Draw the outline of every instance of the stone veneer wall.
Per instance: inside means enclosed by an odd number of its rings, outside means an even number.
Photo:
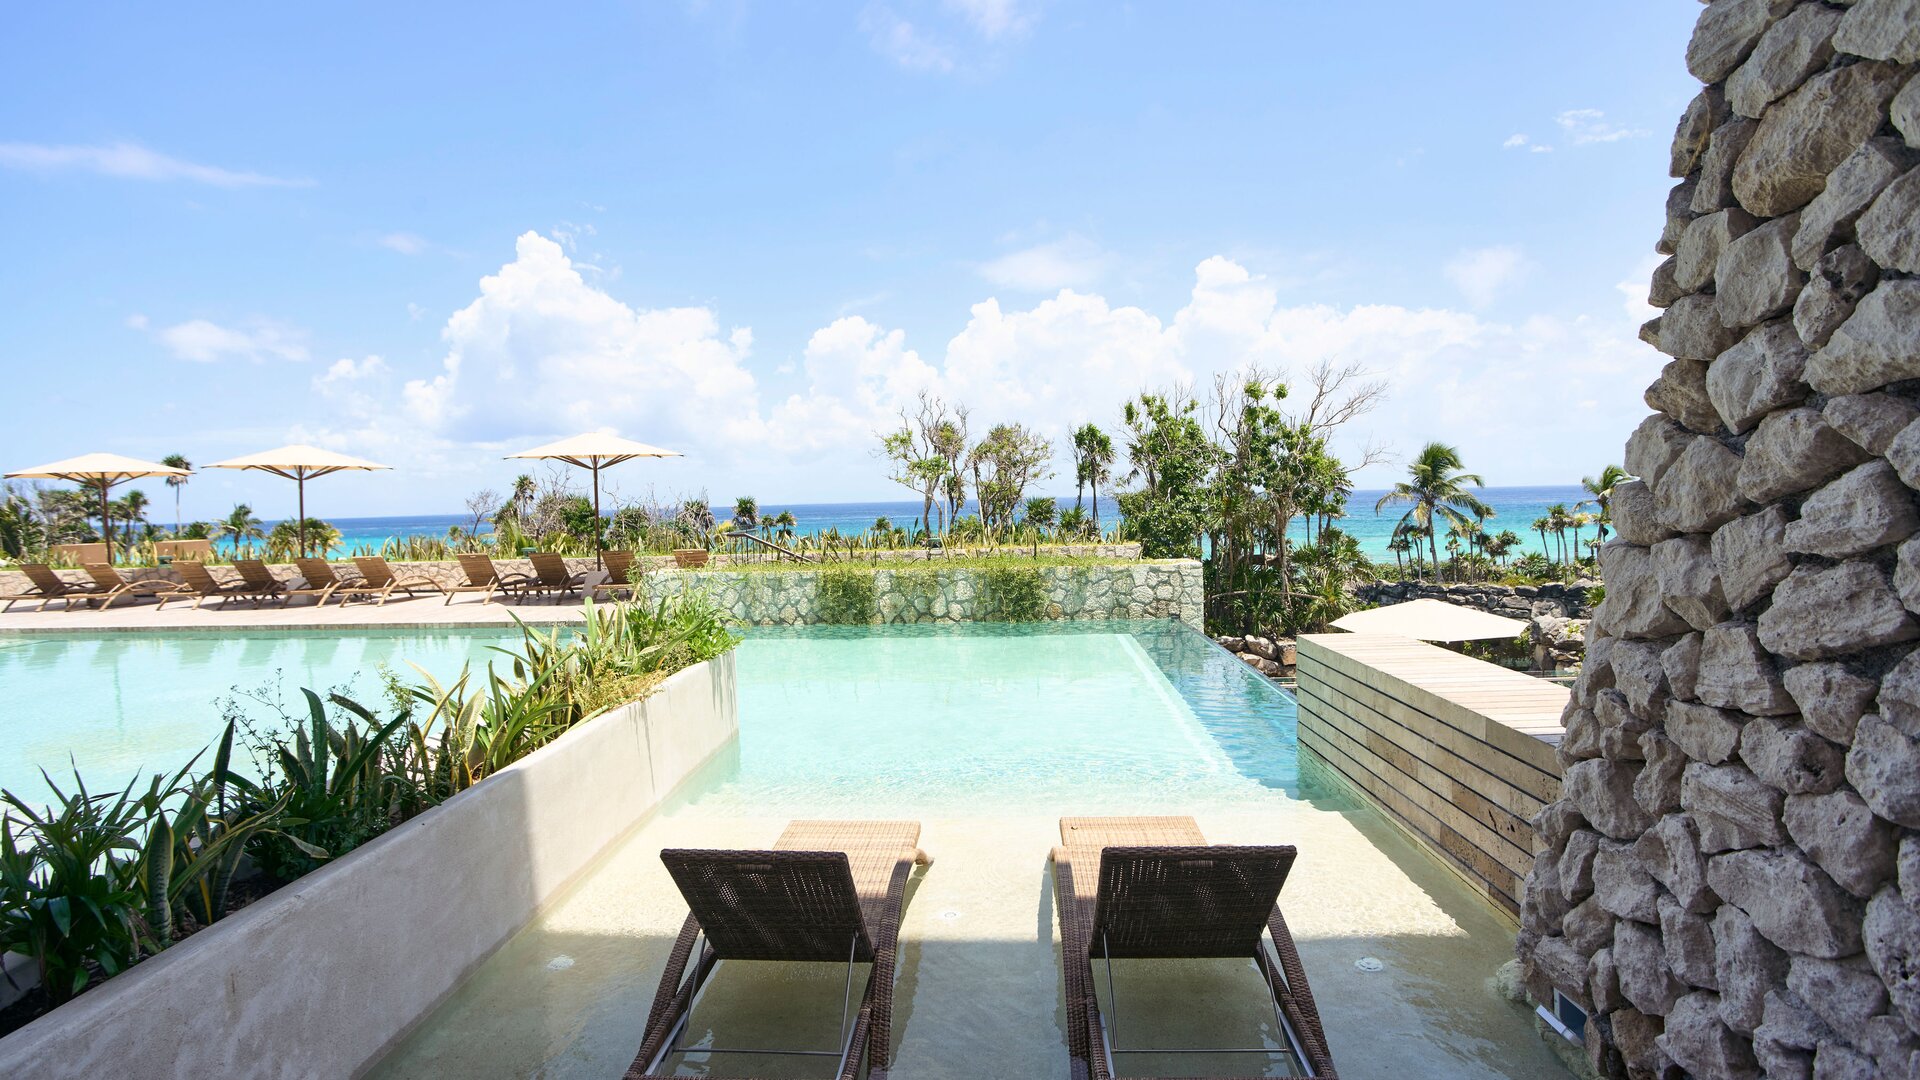
[[[1646,394],[1655,414],[1628,441],[1624,466],[1641,480],[1617,489],[1612,508],[1619,538],[1601,552],[1606,594],[1566,719],[1563,795],[1535,820],[1541,847],[1525,886],[1519,953],[1534,998],[1556,988],[1591,1010],[1587,1044],[1597,1071],[1613,1077],[1920,1077],[1920,685],[1920,512],[1920,152],[1920,4],[1910,0],[1714,0],[1703,8],[1686,55],[1689,69],[1708,86],[1685,110],[1671,148],[1673,187],[1650,300],[1665,311],[1642,334],[1673,358]]]

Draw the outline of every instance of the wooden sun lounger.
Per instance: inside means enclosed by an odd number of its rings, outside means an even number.
[[[1276,901],[1297,850],[1291,846],[1237,847],[1208,844],[1191,817],[1061,818],[1061,845],[1053,851],[1072,1074],[1076,1079],[1111,1080],[1114,1053],[1146,1052],[1111,1045],[1097,997],[1092,958],[1251,958],[1267,983],[1292,1053],[1312,1077],[1331,1078],[1337,1075],[1303,965]],[[1264,946],[1263,930],[1272,935],[1273,953]],[[1236,1052],[1196,1048],[1174,1052]]]
[[[268,599],[279,598],[284,605],[289,603],[293,594],[319,594],[321,604],[330,590],[307,588],[296,590],[276,578],[263,560],[253,559],[234,559],[234,565],[241,578],[243,584],[254,592],[256,603]]]
[[[536,575],[530,583],[520,586],[517,594],[522,597],[536,593],[552,596],[556,602],[568,594],[578,594],[585,582],[587,576],[583,573],[576,574],[569,571],[562,556],[551,553],[530,553],[529,557]]]
[[[122,598],[158,597],[160,607],[164,607],[168,599],[181,593],[183,586],[169,580],[155,579],[134,581],[126,579],[111,565],[103,563],[89,563],[83,568],[95,584],[100,610],[105,610]]]
[[[0,595],[0,611],[7,611],[15,602],[38,601],[37,611],[44,611],[53,600],[61,600],[66,610],[72,610],[76,602],[92,603],[107,592],[96,584],[66,582],[46,563],[23,563],[18,567],[29,579],[33,591],[12,594]]]
[[[458,593],[483,592],[483,603],[491,602],[496,591],[510,594],[535,580],[527,575],[515,573],[503,575],[499,572],[491,557],[484,554],[462,554],[455,556],[467,577],[467,583],[446,588],[446,604],[450,604]]]
[[[197,610],[207,598],[220,598],[223,607],[233,598],[253,599],[256,603],[272,593],[262,593],[244,582],[231,585],[221,585],[204,564],[189,560],[176,560],[171,567],[182,576],[184,582],[172,591],[160,594],[161,609],[171,600],[192,598]]]
[[[908,878],[913,866],[932,862],[918,847],[919,823],[890,821],[793,821],[769,851],[664,850],[660,856],[692,909],[669,957],[647,1021],[644,1041],[626,1076],[627,1080],[672,1075],[667,1059],[681,1050],[676,1044],[705,983],[719,962],[731,959],[847,963],[850,989],[853,963],[872,964],[863,998],[850,1021],[843,1017],[838,1051],[727,1050],[701,1046],[700,1053],[822,1054],[841,1058],[836,1078],[855,1080],[865,1059],[871,1077],[884,1078],[889,1067],[896,952]]]
[[[396,575],[386,559],[380,556],[354,557],[354,562],[367,586],[380,590],[380,601],[381,605],[397,591],[403,593],[410,598],[419,593],[445,593],[445,589],[432,579],[422,576],[403,578]]]
[[[591,592],[596,598],[604,591],[610,595],[624,591],[630,599],[635,595],[641,584],[632,569],[635,557],[632,551],[607,551],[601,554],[607,576],[606,580],[593,586]]]
[[[303,557],[294,559],[294,564],[306,584],[306,590],[320,593],[316,606],[322,605],[329,596],[339,598],[341,607],[345,605],[350,596],[361,596],[384,595],[384,591],[364,583],[343,578],[335,573],[332,566],[326,559],[318,557]]]

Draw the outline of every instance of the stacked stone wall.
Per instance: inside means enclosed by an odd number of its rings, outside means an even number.
[[[1685,56],[1705,88],[1685,110],[1671,147],[1672,190],[1650,300],[1664,311],[1641,334],[1671,358],[1645,397],[1655,411],[1627,441],[1624,466],[1639,479],[1618,489],[1611,505],[1618,538],[1600,552],[1606,592],[1591,629],[1587,661],[1566,714],[1563,793],[1535,819],[1540,846],[1524,890],[1519,950],[1528,991],[1543,1003],[1555,988],[1591,1011],[1586,1043],[1597,1071],[1615,1077],[1920,1077],[1920,585],[1920,78],[1920,4],[1912,0],[1716,0],[1704,6]]]

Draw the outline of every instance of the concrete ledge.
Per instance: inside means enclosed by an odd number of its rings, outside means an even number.
[[[366,1069],[450,994],[467,975],[590,868],[598,857],[644,819],[668,794],[737,735],[735,659],[732,653],[673,675],[648,698],[594,718],[506,770],[0,1040],[0,1077],[347,1077]]]

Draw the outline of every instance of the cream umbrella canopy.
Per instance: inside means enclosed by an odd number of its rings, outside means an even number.
[[[533,459],[556,460],[589,470],[592,475],[594,500],[596,563],[600,563],[602,543],[600,524],[600,470],[636,458],[660,458],[682,456],[679,452],[668,450],[609,434],[588,433],[505,456],[509,459]]]
[[[261,471],[295,480],[298,487],[298,507],[297,530],[302,558],[306,556],[305,530],[304,485],[306,480],[341,471],[365,471],[384,470],[392,467],[307,445],[296,444],[211,464],[208,468],[232,469]]]
[[[109,565],[113,560],[113,550],[108,492],[111,487],[131,479],[150,477],[170,477],[190,475],[189,470],[108,453],[94,453],[5,474],[8,479],[57,479],[95,487],[99,490],[103,537],[106,542]]]
[[[1452,642],[1515,638],[1527,630],[1527,623],[1432,599],[1420,599],[1351,613],[1333,622],[1333,627],[1356,633],[1384,633],[1426,641]]]

